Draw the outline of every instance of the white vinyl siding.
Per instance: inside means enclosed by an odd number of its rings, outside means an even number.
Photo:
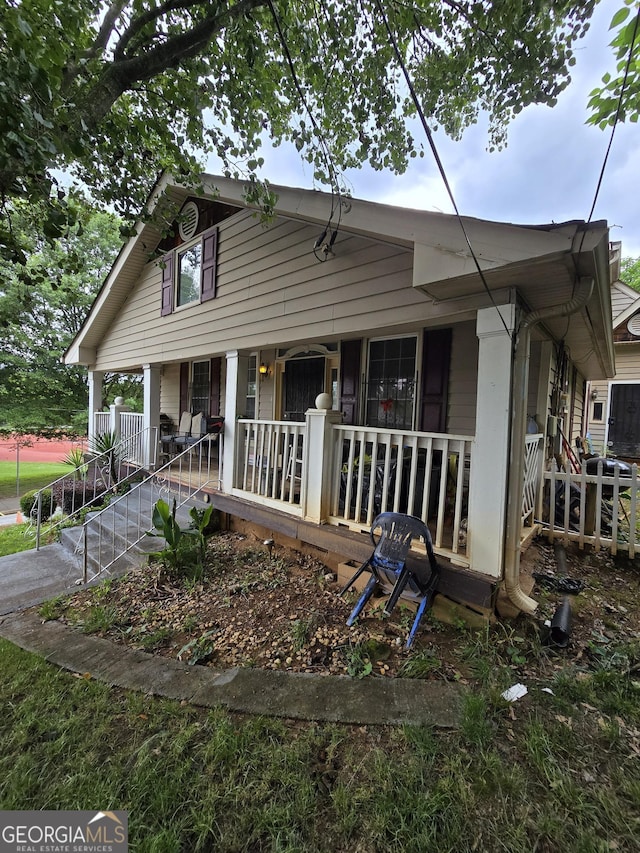
[[[593,412],[594,402],[591,398],[588,402],[589,410],[589,432],[594,450],[602,454],[606,452],[606,439],[608,408],[608,401],[610,385],[607,381],[591,382],[591,391],[597,391],[597,402],[603,404],[603,417],[601,421],[593,421]],[[636,382],[640,380],[640,343],[616,343],[615,350],[616,367],[615,382]]]

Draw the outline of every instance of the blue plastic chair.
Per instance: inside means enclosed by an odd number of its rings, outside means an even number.
[[[364,571],[370,571],[371,577],[347,620],[347,627],[353,624],[377,588],[389,595],[384,611],[385,616],[390,616],[402,593],[419,602],[418,608],[405,648],[412,646],[423,615],[429,605],[439,580],[440,570],[433,551],[431,536],[427,527],[419,518],[401,513],[385,512],[375,518],[370,533],[374,548],[373,553],[359,568],[340,592],[342,596]],[[411,566],[406,563],[413,539],[422,539],[426,549],[426,560],[411,559]]]

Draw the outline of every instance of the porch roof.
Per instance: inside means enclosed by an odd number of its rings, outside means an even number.
[[[593,277],[597,284],[582,321],[571,318],[572,334],[577,331],[571,353],[584,353],[583,363],[577,362],[587,379],[613,374],[613,352],[608,263],[595,265],[597,253],[592,245],[595,234],[607,247],[606,224],[566,223],[562,225],[522,226],[463,217],[467,234],[482,267],[490,289],[517,288],[525,302],[533,309],[546,306],[550,293],[567,302],[576,276],[573,263],[585,269],[578,274]],[[471,297],[482,291],[483,285],[476,272],[470,270],[466,244],[457,216],[414,210],[349,198],[342,200],[340,230],[406,247],[414,250],[414,284],[436,300]],[[151,221],[137,224],[135,235],[123,246],[82,327],[63,357],[67,364],[94,364],[97,347],[126,300],[162,236],[160,225]],[[277,196],[276,215],[325,226],[335,201],[328,193],[271,185]],[[211,175],[202,175],[205,198],[251,208],[244,200],[245,185],[241,182]],[[149,208],[158,208],[167,200],[178,208],[193,194],[193,190],[175,183],[171,176],[163,176],[151,196]],[[555,331],[552,321],[547,324],[552,333],[561,332],[566,324],[565,318]],[[576,251],[576,235],[581,235],[582,242]]]

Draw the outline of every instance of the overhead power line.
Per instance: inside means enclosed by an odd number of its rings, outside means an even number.
[[[484,288],[500,317],[503,326],[508,335],[512,339],[512,335],[497,304],[494,299],[469,238],[464,222],[460,213],[441,159],[423,110],[394,34],[391,28],[381,0],[376,0],[377,6],[405,80],[442,179],[452,204],[471,256]]]

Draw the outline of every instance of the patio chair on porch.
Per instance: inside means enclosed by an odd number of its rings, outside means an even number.
[[[418,609],[404,648],[411,648],[423,615],[433,596],[439,579],[440,571],[433,550],[430,533],[426,525],[418,518],[400,513],[386,512],[377,516],[372,525],[370,533],[374,548],[372,554],[359,568],[341,591],[340,595],[344,594],[364,571],[370,571],[371,577],[347,621],[348,627],[353,624],[377,588],[390,596],[384,609],[384,616],[390,615],[402,594],[418,603]],[[426,551],[426,558],[410,557],[409,552],[413,539],[423,540]]]
[[[162,453],[171,456],[185,448],[187,438],[191,436],[192,420],[192,413],[184,411],[181,415],[177,432],[161,436]]]

